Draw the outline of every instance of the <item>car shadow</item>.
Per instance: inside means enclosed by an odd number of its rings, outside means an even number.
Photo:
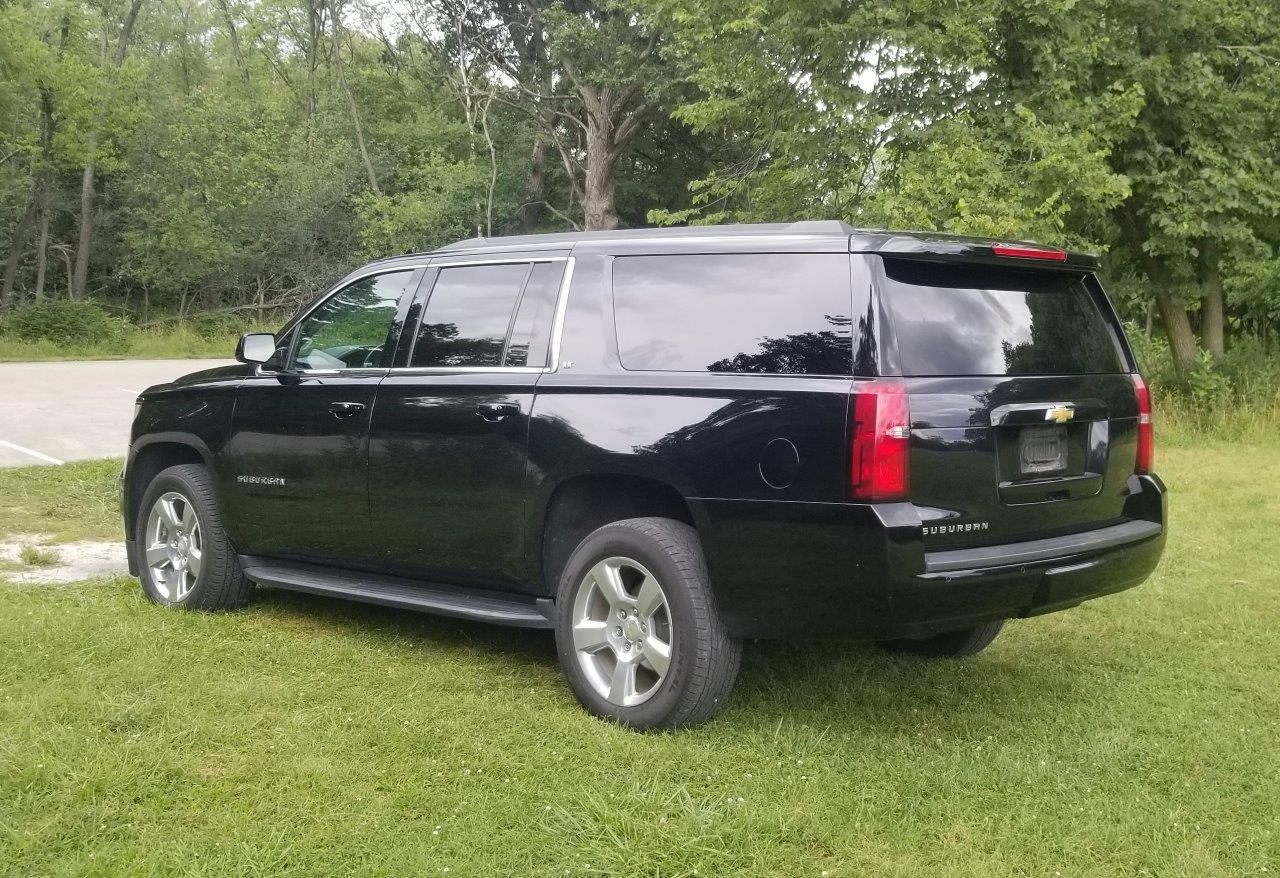
[[[962,730],[967,735],[997,734],[1013,725],[1021,726],[1080,703],[1104,699],[1126,672],[1082,644],[1038,639],[1028,651],[1019,623],[1011,623],[992,647],[976,656],[960,660],[888,653],[873,644],[838,641],[753,641],[745,643],[743,662],[731,700],[711,728],[730,726],[743,731],[772,732],[783,722],[820,728],[849,728],[852,718],[860,731],[897,730],[927,714],[933,731]],[[259,588],[250,610],[275,614],[305,627],[359,629],[362,635],[393,641],[421,641],[435,649],[481,651],[502,667],[504,678],[513,688],[561,685],[553,634],[548,630],[511,628],[269,588]],[[572,695],[563,688],[565,706],[572,705]]]

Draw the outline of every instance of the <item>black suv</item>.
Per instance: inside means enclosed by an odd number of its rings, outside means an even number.
[[[373,263],[346,277],[275,334],[245,335],[236,354],[242,365],[204,371],[143,392],[134,425],[122,492],[130,563],[152,601],[174,606],[222,610],[247,601],[254,583],[515,626],[552,628],[569,686],[588,710],[637,728],[684,726],[708,718],[729,695],[746,637],[857,638],[932,656],[972,655],[992,641],[1006,619],[1056,611],[1140,583],[1154,568],[1164,545],[1165,488],[1154,474],[1149,395],[1089,257],[1031,245],[854,229],[836,221],[480,239]]]

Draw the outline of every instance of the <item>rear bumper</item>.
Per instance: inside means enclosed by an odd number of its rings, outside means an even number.
[[[1057,554],[1022,557],[1048,548],[1032,544],[1056,542],[1050,539],[988,548],[1008,550],[1008,559],[982,566],[953,566],[961,556],[977,550],[926,554],[926,571],[896,589],[894,636],[921,636],[970,626],[1000,618],[1033,616],[1073,607],[1086,600],[1121,591],[1139,584],[1152,573],[1163,551],[1165,535],[1162,523],[1136,520],[1059,539]]]
[[[1156,567],[1164,547],[1166,488],[1155,476],[1134,476],[1129,479],[1123,519],[1093,530],[1045,539],[971,549],[925,552],[920,516],[911,504],[801,504],[703,500],[695,506],[718,602],[732,634],[739,637],[842,637],[868,640],[923,636],[1003,618],[1031,616],[1072,607],[1086,600],[1130,588],[1144,581]]]

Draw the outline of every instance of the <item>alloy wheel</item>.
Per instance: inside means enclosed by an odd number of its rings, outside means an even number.
[[[171,603],[179,603],[188,596],[198,580],[203,560],[203,547],[199,521],[191,501],[181,493],[170,491],[157,498],[149,514],[145,534],[145,558],[154,586],[162,598]]]
[[[572,639],[578,662],[588,682],[599,695],[615,705],[630,707],[643,703],[659,690],[669,670],[673,644],[671,616],[666,596],[656,577],[637,561],[623,557],[609,557],[591,568],[580,583],[575,594],[572,616]]]

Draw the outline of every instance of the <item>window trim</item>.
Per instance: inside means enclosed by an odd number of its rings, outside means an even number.
[[[573,256],[508,256],[499,258],[441,262],[433,261],[429,267],[437,271],[432,281],[432,289],[439,278],[439,272],[447,268],[510,264],[526,264],[530,266],[513,307],[511,319],[515,316],[531,275],[533,263],[565,262],[566,266],[557,293],[557,301],[553,316],[552,330],[548,353],[548,367],[512,366],[394,366],[389,368],[388,374],[402,376],[445,374],[468,374],[487,373],[534,374],[553,373],[559,370],[562,332],[575,261]],[[413,342],[408,351],[408,362],[411,363],[422,322],[425,318],[430,300],[430,291],[423,300],[417,324],[412,329]],[[511,326],[510,320],[503,348],[503,359],[510,339]]]

